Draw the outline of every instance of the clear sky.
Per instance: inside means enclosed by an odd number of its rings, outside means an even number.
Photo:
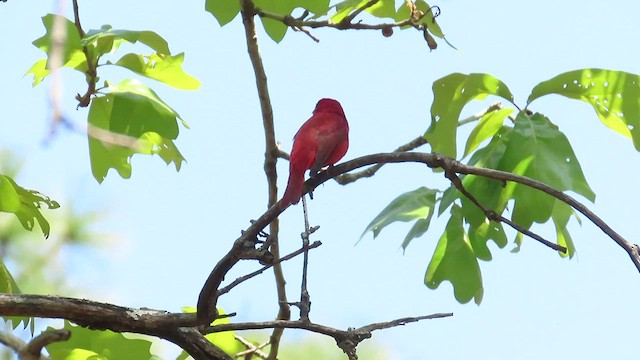
[[[124,305],[178,311],[183,306],[194,305],[207,274],[243,229],[266,209],[266,182],[262,167],[264,147],[258,100],[239,17],[222,29],[204,9],[204,1],[113,1],[105,2],[80,1],[84,30],[110,23],[115,29],[153,30],[168,40],[172,53],[186,52],[185,70],[203,82],[199,91],[181,91],[143,79],[190,124],[191,130],[182,129],[177,144],[188,161],[179,174],[156,158],[134,156],[132,178],[124,181],[112,171],[101,186],[91,176],[86,138],[63,129],[45,144],[50,119],[49,81],[33,89],[24,72],[44,54],[30,43],[45,32],[39,17],[55,10],[51,3],[15,1],[0,4],[0,103],[2,110],[1,145],[28,159],[19,183],[62,201],[74,196],[84,208],[107,208],[110,214],[99,226],[125,238],[109,248],[67,253],[64,260],[72,272],[70,281],[87,289],[83,296]],[[310,210],[311,222],[322,227],[313,237],[324,244],[312,252],[310,266],[311,320],[341,328],[436,312],[454,312],[454,318],[433,320],[374,333],[373,341],[388,349],[394,359],[441,358],[512,359],[569,358],[592,359],[637,359],[637,302],[640,297],[640,276],[624,251],[590,223],[570,224],[578,255],[568,261],[528,238],[518,255],[492,245],[494,260],[481,263],[485,292],[482,305],[456,303],[449,283],[431,291],[423,285],[424,273],[447,216],[437,220],[431,231],[412,243],[404,255],[399,246],[410,225],[394,225],[373,242],[370,235],[354,247],[367,223],[397,195],[421,186],[445,188],[443,177],[419,165],[388,165],[373,178],[359,181],[345,188],[330,182],[318,189]],[[340,99],[350,122],[351,147],[345,159],[393,149],[423,133],[429,125],[433,81],[452,72],[491,74],[506,82],[522,107],[533,86],[567,70],[596,67],[640,73],[637,16],[640,6],[633,1],[584,1],[488,2],[443,0],[438,21],[458,52],[440,41],[438,50],[430,53],[419,32],[398,31],[389,39],[377,32],[318,30],[313,33],[322,40],[318,45],[301,33],[289,32],[280,45],[270,40],[259,25],[259,39],[274,108],[276,132],[284,150],[290,151],[292,137],[320,97]],[[548,116],[569,138],[598,200],[588,206],[631,242],[640,243],[637,179],[640,157],[630,142],[602,125],[589,105],[550,95],[535,102],[531,108]],[[219,300],[226,312],[238,312],[237,321],[272,319],[278,311],[270,272],[241,286]],[[64,111],[71,121],[81,124],[86,120],[87,110],[75,110],[74,94],[87,90],[82,75],[67,69],[64,74]],[[281,218],[283,254],[298,248],[303,227],[301,206],[290,208]],[[299,260],[284,265],[290,298],[295,299],[299,286]],[[100,77],[116,81],[135,76],[121,69],[103,68]],[[469,104],[463,115],[478,112],[495,99]],[[287,162],[278,162],[280,190],[287,180]],[[255,264],[241,264],[227,280],[255,268]],[[552,239],[552,224],[534,227],[537,232]],[[298,332],[285,333],[290,340],[308,336]],[[147,49],[126,46],[141,53]],[[69,0],[66,15],[71,17]]]

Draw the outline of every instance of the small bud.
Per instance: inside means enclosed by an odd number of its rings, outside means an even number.
[[[387,26],[382,28],[382,33],[384,37],[391,37],[393,34],[393,28],[391,26]]]

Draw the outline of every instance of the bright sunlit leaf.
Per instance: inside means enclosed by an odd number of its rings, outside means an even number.
[[[118,84],[109,86],[110,93],[92,100],[89,115],[89,124],[100,131],[89,132],[89,145],[92,173],[98,182],[102,182],[110,168],[116,169],[122,178],[127,178],[131,177],[131,168],[130,159],[135,153],[146,154],[158,154],[168,164],[173,163],[178,171],[184,159],[173,142],[178,137],[178,119],[187,126],[177,113],[159,98],[156,93],[139,82],[132,80],[126,80]]]
[[[4,175],[0,175],[0,212],[12,213],[17,217],[24,228],[28,230],[32,230],[37,222],[46,238],[50,232],[50,225],[39,210],[44,206],[54,210],[60,206],[57,202],[42,194],[33,190],[28,190],[16,184],[14,180],[8,176]]]
[[[493,76],[486,74],[468,74],[454,73],[435,81],[433,85],[434,100],[431,109],[431,124],[425,136],[434,151],[455,158],[457,151],[456,138],[460,113],[465,105],[472,100],[476,99],[480,100],[489,95],[497,95],[513,103],[513,96],[505,84]]]
[[[236,332],[232,331],[225,331],[223,332],[211,333],[204,336],[210,341],[210,342],[221,349],[226,353],[230,355],[234,355],[246,349],[234,336]],[[231,323],[229,317],[223,317],[212,321],[211,326]],[[194,313],[197,311],[195,307],[183,307],[182,311],[186,313]],[[190,356],[183,350],[182,353],[175,360],[185,360]],[[217,309],[219,315],[224,315],[225,313],[219,306]]]
[[[122,41],[133,43],[140,42],[148,46],[159,54],[170,55],[170,51],[166,40],[156,33],[152,31],[141,31],[113,29],[110,25],[103,25],[100,30],[92,30],[88,31],[85,37],[81,41],[82,46],[91,46],[98,52],[97,56],[108,53],[116,49]]]
[[[77,326],[65,321],[64,329],[70,330],[71,334],[70,340],[65,341],[55,342],[45,347],[53,359],[60,360],[111,360],[134,359],[159,359],[151,353],[151,340],[135,338],[135,339],[128,338],[120,333],[109,331],[91,330],[83,327]],[[46,330],[55,330],[50,327]]]
[[[491,138],[501,129],[505,119],[513,112],[513,109],[508,108],[504,108],[496,111],[491,111],[483,116],[470,134],[467,140],[463,157],[465,157],[475,150],[484,141]]]
[[[619,71],[599,69],[584,69],[564,73],[537,85],[533,90],[528,99],[527,104],[542,96],[549,94],[558,94],[573,99],[577,99],[588,103],[593,107],[601,121],[608,127],[621,134],[632,139],[636,150],[640,151],[640,75]]]
[[[182,68],[182,64],[184,59],[184,52],[174,56],[155,53],[149,56],[146,56],[130,53],[125,55],[114,64],[124,67],[134,72],[152,79],[157,80],[175,88],[187,90],[194,90],[199,88],[201,84],[198,80],[184,72]]]

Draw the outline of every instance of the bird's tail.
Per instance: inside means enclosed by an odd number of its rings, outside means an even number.
[[[302,196],[302,192],[304,181],[304,171],[298,171],[294,167],[290,168],[290,173],[286,189],[282,198],[280,202],[282,207],[285,207],[291,204],[297,204]]]

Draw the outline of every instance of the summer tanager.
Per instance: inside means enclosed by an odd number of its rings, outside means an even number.
[[[323,168],[334,164],[344,156],[348,148],[348,138],[349,126],[343,110],[339,102],[335,100],[325,98],[318,101],[312,116],[303,124],[294,137],[294,142],[290,157],[290,170],[288,183],[281,202],[281,206],[285,207],[291,204],[297,204],[302,196],[305,172],[311,169],[311,177]]]

